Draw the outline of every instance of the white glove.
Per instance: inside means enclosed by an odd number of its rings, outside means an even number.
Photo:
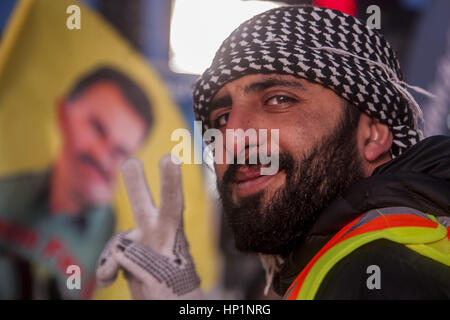
[[[110,285],[116,278],[119,268],[124,269],[133,299],[203,299],[203,294],[199,286],[200,280],[195,269],[183,228],[183,214],[184,205],[181,180],[181,173],[180,166],[172,163],[170,155],[164,155],[159,164],[161,177],[161,198],[159,211],[155,206],[146,182],[145,175],[141,162],[134,158],[127,159],[121,168],[137,228],[116,234],[108,243],[99,259],[96,274],[98,284],[104,286]]]

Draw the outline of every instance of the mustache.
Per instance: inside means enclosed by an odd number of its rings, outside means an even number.
[[[262,165],[258,156],[256,164],[237,164],[235,160],[233,164],[229,164],[223,175],[222,181],[218,183],[222,186],[228,185],[236,181],[235,176],[239,169],[244,168],[259,168],[263,166],[269,166],[266,164]],[[279,171],[285,171],[288,177],[293,173],[295,165],[295,160],[288,152],[284,151],[279,153],[278,157],[278,161]]]
[[[92,166],[101,176],[105,181],[109,183],[111,179],[109,174],[97,160],[88,154],[84,153],[80,154],[79,159],[82,163]]]

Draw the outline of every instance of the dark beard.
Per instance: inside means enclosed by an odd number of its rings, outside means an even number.
[[[279,169],[286,173],[286,182],[284,187],[277,191],[268,203],[264,203],[265,190],[239,200],[239,204],[234,204],[231,195],[230,185],[236,171],[241,165],[230,165],[224,175],[222,182],[218,182],[218,188],[226,218],[234,234],[236,248],[245,252],[249,251],[270,254],[287,254],[295,248],[323,210],[339,195],[343,193],[353,182],[364,177],[356,142],[356,129],[359,117],[346,114],[335,130],[321,144],[317,143],[309,154],[298,162],[287,152],[280,152]]]

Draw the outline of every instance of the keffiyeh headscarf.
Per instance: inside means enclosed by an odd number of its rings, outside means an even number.
[[[202,121],[204,130],[208,129],[208,119],[210,111],[210,102],[216,93],[227,83],[243,76],[251,74],[279,74],[290,75],[320,84],[330,89],[359,108],[359,110],[387,125],[393,134],[392,156],[396,157],[423,138],[419,126],[419,121],[423,125],[421,110],[410,93],[406,90],[407,86],[424,93],[420,88],[413,87],[404,83],[398,60],[395,53],[380,33],[370,29],[353,17],[338,11],[316,7],[289,6],[270,10],[256,16],[241,24],[222,44],[216,54],[211,66],[206,70],[196,83],[194,90],[194,112],[197,120]]]

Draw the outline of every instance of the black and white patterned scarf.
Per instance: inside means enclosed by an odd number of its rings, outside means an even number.
[[[403,76],[395,53],[380,33],[367,27],[355,18],[339,11],[316,7],[290,6],[270,10],[256,16],[241,24],[222,44],[216,54],[212,64],[197,81],[194,90],[194,112],[197,120],[202,121],[204,130],[208,129],[208,119],[210,111],[210,102],[216,93],[227,83],[243,76],[251,74],[281,74],[290,75],[323,85],[359,108],[359,110],[387,125],[393,133],[394,139],[390,152],[394,158],[423,138],[418,124],[424,125],[421,110],[405,87],[409,87],[426,94],[422,89],[408,85],[402,81]]]

